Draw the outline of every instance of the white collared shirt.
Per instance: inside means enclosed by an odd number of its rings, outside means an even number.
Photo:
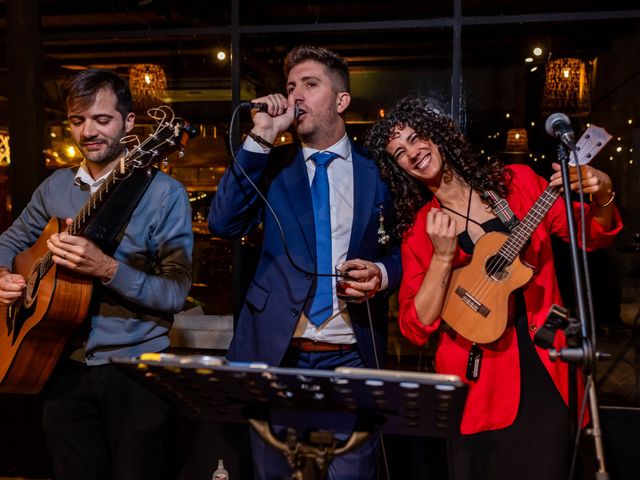
[[[79,167],[74,179],[75,184],[78,185],[85,184],[89,186],[91,195],[98,189],[110,174],[111,170],[105,173],[99,178],[94,180],[88,169],[86,165],[86,160],[83,160]]]
[[[332,244],[332,262],[334,266],[346,260],[352,230],[354,211],[354,180],[351,144],[346,134],[338,142],[326,149],[320,150],[334,153],[340,156],[330,163],[327,169],[330,191],[331,226]],[[317,341],[341,344],[355,343],[355,337],[347,309],[346,302],[336,297],[336,280],[333,276],[332,286],[333,290],[333,315],[318,327],[314,326],[303,313],[298,321],[293,337],[302,337]],[[315,175],[316,164],[309,158],[319,150],[302,145],[302,151],[306,165],[310,186]],[[271,151],[247,136],[242,148],[254,153],[267,153]],[[382,272],[382,288],[386,288],[388,281],[387,273],[383,264],[377,263]]]

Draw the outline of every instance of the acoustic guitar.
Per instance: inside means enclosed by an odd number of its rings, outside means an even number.
[[[151,171],[152,164],[165,159],[172,152],[183,149],[189,138],[195,136],[195,128],[175,116],[169,107],[163,106],[149,111],[149,115],[158,123],[156,130],[143,142],[130,147],[119,163],[99,188],[91,196],[70,225],[65,227],[64,219],[52,218],[44,229],[39,238],[33,246],[15,256],[13,272],[22,275],[26,281],[26,287],[21,298],[9,306],[0,306],[0,392],[36,394],[40,391],[54,367],[69,337],[83,322],[88,313],[92,293],[93,279],[76,273],[54,263],[46,244],[48,237],[65,229],[71,235],[92,237],[86,234],[89,227],[96,228],[92,221],[106,204],[111,194],[124,184],[124,180],[144,169],[143,175]],[[127,144],[138,142],[137,136],[129,135],[120,141]],[[122,216],[125,212],[121,211],[114,214]]]
[[[498,339],[506,329],[509,310],[509,297],[513,291],[525,285],[532,277],[534,272],[533,268],[523,263],[518,256],[534,232],[559,196],[561,188],[548,186],[524,218],[508,235],[498,232],[490,232],[480,237],[475,246],[471,262],[466,266],[456,269],[452,273],[441,316],[450,327],[469,341],[480,344],[490,343]],[[601,150],[611,137],[604,129],[591,125],[576,144],[578,155],[578,165],[585,165]]]

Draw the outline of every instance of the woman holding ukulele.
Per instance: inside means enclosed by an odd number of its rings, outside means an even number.
[[[504,166],[495,160],[480,160],[472,154],[467,142],[453,121],[431,100],[421,97],[407,97],[399,102],[390,114],[378,122],[367,135],[367,144],[395,198],[398,234],[402,239],[403,277],[399,294],[399,323],[402,334],[417,345],[423,345],[438,332],[435,361],[437,373],[456,374],[468,384],[469,390],[461,425],[461,436],[453,441],[454,479],[567,479],[572,446],[569,439],[568,392],[568,366],[562,362],[551,362],[546,351],[533,344],[533,336],[544,323],[551,305],[562,303],[555,274],[550,234],[569,240],[563,200],[555,201],[519,256],[536,270],[531,280],[511,294],[507,326],[496,341],[476,345],[445,325],[441,314],[453,270],[470,263],[476,242],[487,232],[509,233],[506,223],[494,214],[488,192],[493,192],[505,199],[518,219],[523,219],[548,185],[562,186],[560,166],[553,164],[554,171],[548,182],[523,165]],[[585,165],[582,169],[583,190],[593,197],[586,209],[587,248],[591,250],[609,245],[621,228],[621,219],[613,201],[614,193],[610,178],[603,172]],[[577,170],[571,167],[571,189],[578,189]],[[562,347],[565,341],[560,331],[555,346]]]

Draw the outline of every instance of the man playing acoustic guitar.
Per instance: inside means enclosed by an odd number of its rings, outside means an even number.
[[[174,312],[181,310],[191,284],[192,226],[188,197],[181,183],[162,173],[147,174],[141,186],[143,194],[133,198],[138,206],[130,209],[128,221],[126,208],[108,212],[110,204],[106,203],[100,212],[107,223],[97,227],[115,234],[104,244],[66,231],[85,219],[84,212],[91,212],[95,191],[109,192],[105,185],[118,179],[112,173],[124,168],[128,152],[121,140],[134,127],[131,94],[125,81],[108,70],[88,69],[68,79],[62,88],[71,134],[84,159],[80,166],[57,170],[39,186],[17,220],[0,237],[0,302],[8,313],[2,321],[12,344],[28,338],[27,327],[38,312],[37,306],[30,318],[15,320],[11,314],[16,309],[28,312],[35,282],[42,297],[49,288],[68,297],[61,303],[70,309],[48,327],[51,334],[64,319],[83,310],[87,318],[69,342],[48,389],[44,411],[44,428],[56,480],[131,479],[164,478],[163,428],[169,409],[166,403],[108,362],[112,356],[132,356],[165,350],[169,345],[168,333]],[[47,286],[48,276],[35,280],[13,272],[17,256],[39,242],[44,250],[35,265],[48,266],[58,275]],[[55,288],[71,278],[89,279],[90,293],[59,292]],[[61,218],[62,228],[43,240],[46,223]],[[50,307],[40,322],[47,322],[52,311]],[[49,341],[42,335],[41,349],[46,349]],[[123,190],[115,190],[111,197],[123,197]],[[33,363],[23,370],[40,368]]]

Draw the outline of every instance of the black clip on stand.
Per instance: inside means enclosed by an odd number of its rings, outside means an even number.
[[[588,334],[588,325],[585,308],[584,287],[585,279],[579,261],[577,235],[572,207],[568,152],[562,143],[558,148],[558,157],[561,167],[566,211],[570,242],[570,253],[578,319],[569,318],[567,310],[556,305],[552,306],[544,325],[536,334],[534,340],[537,345],[550,350],[549,355],[552,361],[560,360],[569,364],[569,401],[571,441],[575,441],[580,427],[577,423],[577,365],[582,365],[584,375],[587,380],[588,388],[587,392],[592,423],[592,427],[589,432],[593,438],[598,466],[595,476],[596,480],[608,480],[609,476],[605,468],[604,456],[597,399],[593,378],[595,370],[596,360],[600,355],[594,351],[593,343]],[[567,346],[557,350],[552,348],[555,331],[559,328],[563,328],[567,341]]]
[[[412,372],[342,368],[333,371],[277,368],[259,364],[229,364],[222,358],[198,355],[146,354],[138,358],[118,358],[112,359],[129,373],[175,405],[190,419],[226,422],[248,422],[266,442],[285,456],[293,471],[293,479],[317,480],[325,478],[332,459],[355,448],[375,432],[420,436],[451,437],[458,434],[466,393],[465,386],[458,376]],[[346,441],[339,441],[332,432],[339,424],[344,431],[345,422],[354,426]],[[271,424],[288,426],[286,440],[280,440],[272,429]]]

